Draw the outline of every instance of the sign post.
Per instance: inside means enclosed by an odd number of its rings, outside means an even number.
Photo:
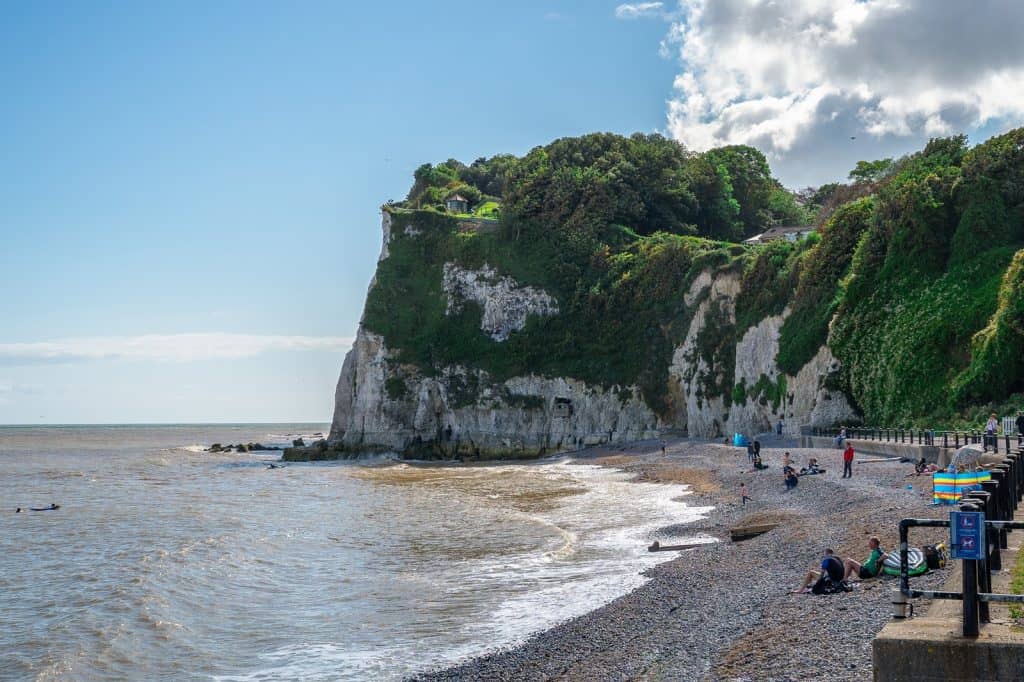
[[[985,518],[983,512],[963,512],[951,511],[950,516],[951,539],[950,544],[953,558],[968,560],[983,560],[985,550]]]
[[[962,568],[963,586],[963,636],[968,637],[977,637],[979,633],[978,592],[978,562],[985,557],[985,522],[984,513],[973,511],[962,511],[958,512],[950,512],[950,545],[953,558],[958,558],[964,561]]]

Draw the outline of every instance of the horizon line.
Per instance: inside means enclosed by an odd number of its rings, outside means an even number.
[[[206,422],[191,422],[187,421],[181,422],[48,422],[26,423],[0,423],[0,428],[15,427],[38,427],[42,426],[57,427],[90,426],[254,426],[284,424],[308,424],[315,425],[330,424],[331,420],[322,421],[318,420],[311,421],[303,420],[287,420],[281,421],[242,422],[234,421]]]

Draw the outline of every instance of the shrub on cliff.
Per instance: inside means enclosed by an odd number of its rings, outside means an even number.
[[[821,231],[821,240],[800,262],[798,283],[791,301],[791,312],[781,327],[777,365],[786,373],[795,376],[826,342],[829,323],[838,305],[839,281],[846,274],[855,248],[871,217],[874,205],[871,199],[862,199],[845,205],[836,211]]]
[[[1015,255],[1002,280],[998,296],[998,306],[988,325],[972,337],[970,365],[952,382],[954,404],[963,405],[1001,399],[1009,394],[1024,390],[1024,356],[1020,353],[1024,345],[1024,250],[1019,250]]]
[[[979,330],[990,326],[1002,277],[1020,240],[1011,211],[1004,210],[992,188],[993,179],[978,168],[1014,168],[1015,146],[991,142],[967,152],[963,136],[931,141],[922,152],[897,162],[895,172],[878,192],[870,224],[858,245],[848,277],[839,293],[839,301],[828,342],[842,363],[842,385],[863,410],[867,419],[876,423],[893,423],[926,415],[949,415],[969,401],[994,398],[1008,387],[979,379],[991,375],[994,353],[974,362],[970,354],[1002,346],[970,341]],[[1013,173],[1002,170],[1008,186],[1013,187]]]

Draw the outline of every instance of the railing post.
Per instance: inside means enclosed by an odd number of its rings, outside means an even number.
[[[980,592],[991,593],[991,570],[992,562],[990,549],[994,540],[990,527],[986,525],[984,529],[984,536],[983,541],[985,545],[982,558],[977,564],[978,575],[977,584]],[[965,497],[972,506],[974,511],[985,511],[991,494],[976,490],[971,492]],[[990,618],[989,606],[988,602],[980,602],[978,606],[979,619],[983,622],[989,622]],[[987,514],[985,520],[989,520]]]
[[[1002,569],[1000,546],[998,532],[993,528],[986,527],[986,556],[990,570],[998,571]],[[980,498],[984,500],[984,510],[986,519],[997,520],[998,516],[996,495],[998,483],[993,480],[982,482],[982,489],[985,494]]]
[[[1011,494],[1011,498],[1012,506],[1015,511],[1018,508],[1020,499],[1019,495],[1021,484],[1022,465],[1021,454],[1017,452],[1007,455],[1012,463],[1011,470],[1011,479],[1010,484],[1012,489]]]
[[[991,473],[994,479],[997,483],[997,500],[996,511],[998,520],[1007,521],[1012,520],[1012,513],[1009,501],[1009,472],[1005,465],[1001,464],[992,468]],[[1006,528],[999,528],[997,531],[999,545],[1000,549],[1008,549]]]
[[[962,560],[963,619],[963,637],[977,637],[979,633],[979,619],[977,594],[978,590],[978,562],[974,560]]]
[[[907,600],[910,592],[909,583],[909,568],[908,545],[909,526],[905,519],[900,521],[899,526],[900,558],[900,567],[899,586],[897,590],[896,598],[893,603],[894,607],[894,618],[899,619],[904,619],[907,615]]]
[[[1015,482],[1015,505],[1024,499],[1024,453],[1019,451],[1016,453],[1017,465],[1017,478]]]

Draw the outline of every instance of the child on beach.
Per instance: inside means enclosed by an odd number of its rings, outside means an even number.
[[[747,501],[753,499],[748,496],[746,487],[744,482],[740,482],[739,489],[741,497],[741,504],[745,506]]]

